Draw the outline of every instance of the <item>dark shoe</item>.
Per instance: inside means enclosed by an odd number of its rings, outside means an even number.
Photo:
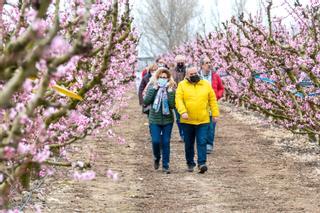
[[[164,168],[163,167],[162,172],[166,174],[170,174],[171,173],[169,168]]]
[[[154,160],[154,169],[157,170],[159,169],[159,164],[160,166],[159,160]]]
[[[199,171],[199,173],[203,174],[204,173],[208,170],[207,166],[204,164],[199,166],[198,165]]]
[[[194,170],[194,165],[187,165],[187,171],[189,172],[193,172]]]

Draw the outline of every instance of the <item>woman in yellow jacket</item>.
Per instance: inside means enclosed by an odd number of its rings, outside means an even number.
[[[185,152],[185,156],[189,172],[192,172],[196,165],[194,161],[194,145],[196,140],[197,144],[198,162],[199,173],[205,173],[208,169],[206,165],[206,140],[209,122],[210,124],[209,110],[211,110],[213,120],[216,122],[219,115],[219,110],[215,94],[210,84],[206,80],[202,80],[199,75],[196,67],[189,67],[187,70],[185,79],[178,84],[175,100],[177,109],[181,117],[180,121],[184,132]]]

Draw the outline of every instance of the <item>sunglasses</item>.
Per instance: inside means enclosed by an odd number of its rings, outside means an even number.
[[[161,76],[158,78],[163,79],[168,79],[168,77]]]

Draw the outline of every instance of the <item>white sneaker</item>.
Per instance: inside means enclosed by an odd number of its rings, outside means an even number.
[[[213,150],[213,146],[209,144],[207,144],[207,154],[211,154]]]

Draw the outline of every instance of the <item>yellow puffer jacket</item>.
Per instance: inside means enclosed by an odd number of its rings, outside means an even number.
[[[219,117],[219,110],[218,105],[215,94],[211,86],[208,81],[204,80],[200,80],[198,83],[194,84],[185,79],[179,83],[178,86],[175,99],[176,107],[180,115],[187,112],[189,118],[186,120],[181,117],[179,122],[183,123],[197,125],[211,122],[209,121],[209,109],[212,113],[212,117]]]

